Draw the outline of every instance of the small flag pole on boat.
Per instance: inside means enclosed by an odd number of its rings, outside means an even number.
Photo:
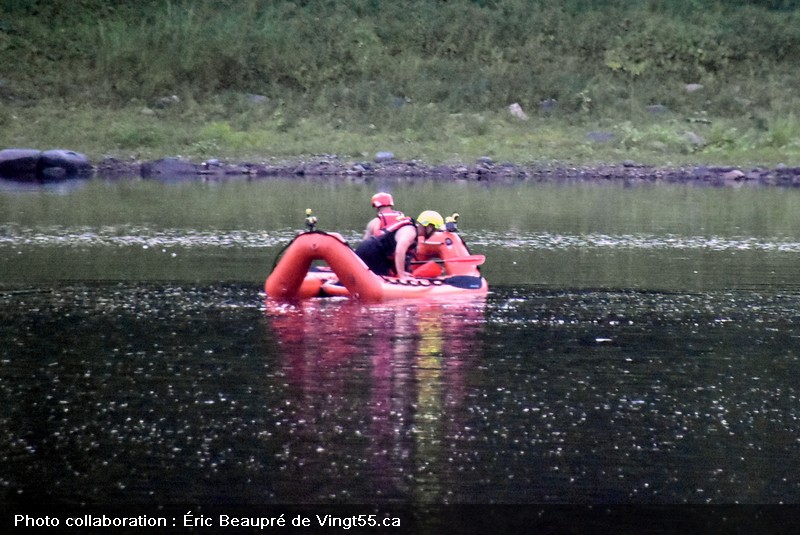
[[[305,224],[309,232],[315,231],[315,228],[318,221],[317,217],[312,215],[312,210],[308,207],[305,212],[306,216],[305,220]]]

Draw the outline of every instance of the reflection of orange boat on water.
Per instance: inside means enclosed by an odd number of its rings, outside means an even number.
[[[280,441],[277,472],[283,474],[274,491],[297,502],[387,500],[441,503],[455,479],[460,477],[457,444],[474,440],[475,428],[468,425],[469,379],[480,355],[485,323],[485,295],[466,295],[443,300],[419,300],[366,304],[352,300],[315,299],[291,303],[265,299],[265,313],[278,360],[275,374],[281,377],[283,401],[275,439]]]
[[[488,290],[488,285],[477,267],[485,261],[483,255],[470,255],[466,245],[457,233],[449,231],[437,232],[426,241],[420,241],[417,247],[418,269],[414,271],[414,277],[403,279],[378,275],[370,270],[340,235],[313,230],[298,235],[285,249],[265,283],[267,298],[283,300],[300,300],[315,297],[329,297],[336,296],[351,297],[364,302],[379,302],[398,299],[419,298],[430,298],[463,294],[485,294]],[[328,266],[312,266],[313,261],[323,261]]]

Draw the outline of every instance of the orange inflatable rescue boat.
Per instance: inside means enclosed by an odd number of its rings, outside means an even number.
[[[315,230],[299,233],[287,246],[279,256],[272,271],[265,282],[265,291],[268,299],[285,300],[299,300],[317,297],[347,297],[366,302],[378,302],[401,299],[424,299],[450,295],[487,294],[488,284],[478,268],[485,260],[484,255],[471,255],[464,242],[455,230],[436,231],[430,238],[418,242],[412,278],[404,279],[377,275],[369,268],[339,234]]]

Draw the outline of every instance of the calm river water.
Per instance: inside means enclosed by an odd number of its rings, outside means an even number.
[[[487,187],[472,184],[285,182],[173,183],[93,180],[57,187],[28,187],[6,182],[0,190],[0,494],[7,501],[47,500],[72,503],[429,504],[501,503],[574,504],[774,504],[800,501],[800,425],[800,190],[722,189],[667,186],[530,185]],[[371,213],[368,199],[378,189],[391,189],[400,208],[413,215],[424,209],[461,213],[461,232],[473,252],[488,256],[483,270],[492,290],[485,299],[367,306],[338,300],[291,305],[266,302],[261,288],[277,253],[302,226],[304,208],[313,207],[323,229],[341,232],[354,246]]]

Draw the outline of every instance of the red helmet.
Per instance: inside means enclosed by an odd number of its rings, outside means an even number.
[[[388,193],[380,192],[375,194],[372,198],[372,204],[374,208],[378,208],[384,206],[388,206],[392,207],[394,205],[392,196]]]

